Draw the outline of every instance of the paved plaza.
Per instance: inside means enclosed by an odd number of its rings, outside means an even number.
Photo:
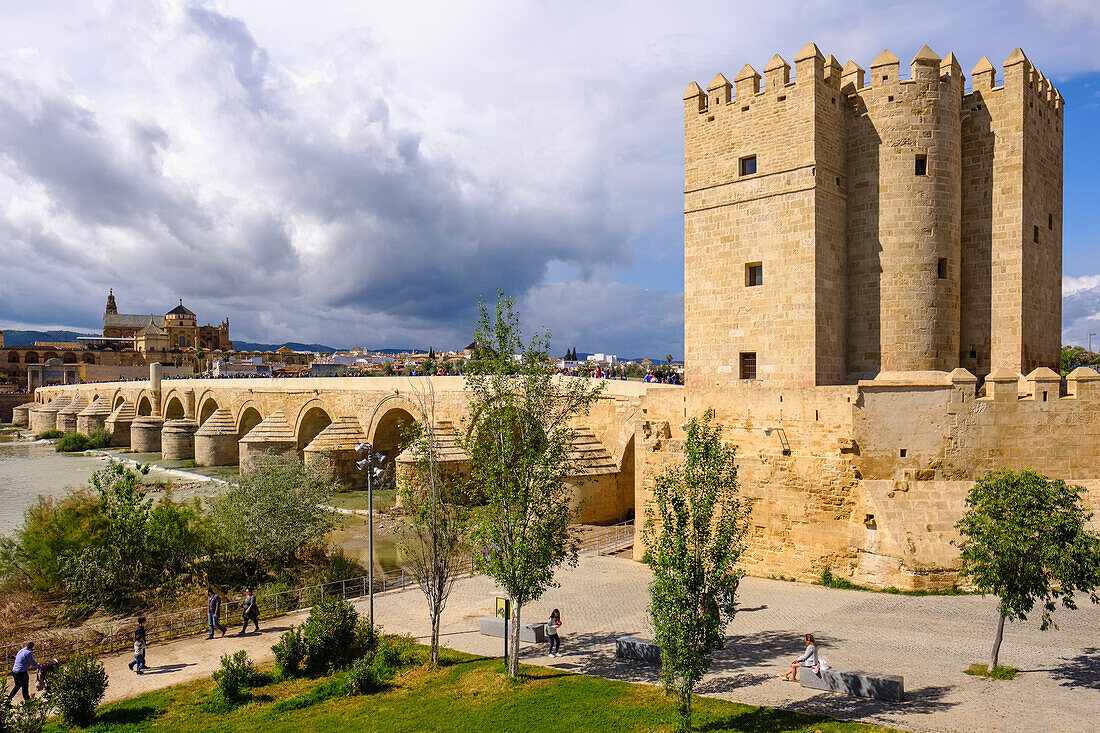
[[[986,661],[996,621],[994,599],[969,596],[909,597],[829,588],[746,577],[738,593],[740,611],[729,628],[730,644],[717,654],[713,672],[703,681],[700,692],[740,702],[781,707],[919,731],[1054,731],[1091,729],[1100,713],[1100,608],[1085,601],[1080,611],[1055,614],[1061,629],[1039,632],[1038,621],[1007,625],[1001,662],[1025,670],[1012,682],[987,681],[961,673],[971,663]],[[561,585],[527,610],[526,620],[543,621],[556,606],[563,615],[563,658],[547,658],[541,645],[524,645],[524,662],[630,681],[655,683],[657,667],[614,659],[614,639],[621,635],[652,635],[646,619],[648,568],[625,558],[586,556],[576,568],[559,574]],[[105,661],[111,678],[108,699],[120,699],[171,684],[210,676],[221,654],[244,648],[260,663],[271,661],[270,647],[281,630],[305,617],[298,615],[272,620],[262,634],[211,640],[190,639],[149,647],[150,673],[140,678],[124,668],[129,655],[116,655]],[[906,701],[895,704],[805,689],[776,677],[802,649],[801,634],[813,632],[821,643],[821,653],[834,666],[905,675]],[[498,591],[490,580],[479,576],[458,581],[444,614],[443,645],[484,655],[501,655],[503,641],[477,633],[477,618],[491,614]],[[379,595],[374,603],[378,620],[388,632],[410,633],[426,642],[429,631],[423,598],[416,589]],[[365,612],[366,601],[356,603]]]

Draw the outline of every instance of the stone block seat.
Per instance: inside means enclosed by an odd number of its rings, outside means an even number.
[[[798,674],[799,683],[804,687],[890,701],[902,701],[904,694],[903,676],[871,673],[858,670],[834,668],[820,670],[820,675],[816,674],[809,668],[800,666]]]
[[[535,623],[521,622],[520,641],[534,643],[544,643],[548,641],[545,629],[545,622]],[[479,632],[484,635],[504,638],[504,619],[497,616],[484,616],[479,619]]]
[[[659,646],[652,640],[639,637],[624,636],[616,639],[616,647],[615,656],[619,659],[632,659],[657,664],[661,664],[661,655]]]

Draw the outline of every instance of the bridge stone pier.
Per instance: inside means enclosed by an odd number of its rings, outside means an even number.
[[[454,447],[460,435],[468,405],[463,377],[406,377],[286,379],[162,379],[156,364],[148,381],[70,385],[38,388],[28,414],[38,432],[58,425],[58,413],[68,409],[78,426],[104,427],[112,434],[112,446],[129,446],[136,452],[160,452],[166,460],[193,460],[200,466],[240,466],[243,471],[260,455],[299,454],[305,461],[322,466],[333,479],[350,488],[363,488],[367,476],[356,468],[356,444],[369,441],[384,458],[380,464],[385,470],[398,461],[404,447],[405,427],[420,418],[425,396],[434,392],[436,425]],[[584,523],[615,523],[633,516],[635,497],[634,437],[642,414],[640,405],[651,391],[682,392],[682,388],[654,384],[609,381],[591,413],[577,419],[578,439],[573,452],[588,466],[570,481]],[[459,450],[446,458],[457,466],[466,460]]]

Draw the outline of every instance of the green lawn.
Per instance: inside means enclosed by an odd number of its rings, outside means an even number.
[[[376,731],[383,732],[420,731],[556,733],[623,731],[673,731],[676,713],[673,704],[654,687],[608,680],[538,667],[524,667],[527,679],[517,685],[504,676],[502,662],[443,650],[443,667],[435,672],[424,666],[404,670],[387,691],[368,696],[324,699],[294,710],[275,710],[279,701],[302,696],[330,681],[332,677],[275,682],[253,690],[253,701],[223,715],[207,712],[202,705],[214,686],[209,680],[181,685],[101,708],[97,723],[83,730],[107,733],[152,730],[206,732],[211,731],[276,733],[280,731]],[[867,732],[887,729],[773,709],[743,705],[709,698],[697,698],[695,729],[709,731],[746,731]],[[46,730],[63,732],[67,728],[55,721]]]

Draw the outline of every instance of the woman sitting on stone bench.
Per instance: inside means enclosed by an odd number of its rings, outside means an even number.
[[[807,633],[805,639],[807,646],[804,653],[793,661],[788,673],[778,675],[785,680],[794,682],[798,681],[798,671],[799,667],[804,667],[813,668],[819,665],[817,645],[813,634]]]

